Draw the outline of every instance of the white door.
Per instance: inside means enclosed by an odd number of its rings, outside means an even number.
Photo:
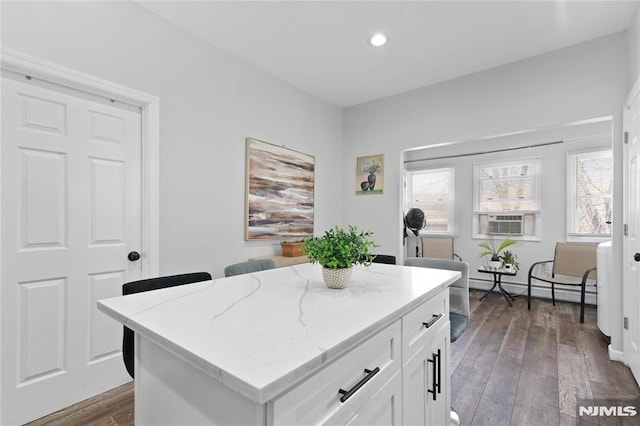
[[[639,102],[640,96],[636,93],[635,99],[624,112],[624,125],[627,141],[624,147],[625,174],[624,207],[625,224],[627,225],[627,235],[624,239],[623,256],[623,271],[625,275],[623,292],[626,303],[625,313],[628,318],[628,326],[625,349],[625,357],[638,383],[640,383],[640,308],[640,257],[640,146],[639,133],[640,129]]]
[[[124,369],[121,354],[122,327],[96,310],[96,301],[102,298],[120,295],[122,283],[141,277],[141,261],[133,262],[126,257],[130,251],[140,251],[141,244],[141,109],[5,72],[2,76],[1,241],[2,264],[0,290],[1,318],[1,394],[2,400],[0,424],[9,425],[24,423],[130,380]]]

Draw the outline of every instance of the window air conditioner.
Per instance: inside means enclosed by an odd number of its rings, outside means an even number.
[[[523,214],[498,214],[494,215],[488,215],[489,232],[493,234],[500,234],[505,235],[509,234],[514,235],[523,235]]]

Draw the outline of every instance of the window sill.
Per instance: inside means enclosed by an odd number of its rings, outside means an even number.
[[[611,235],[600,236],[590,235],[570,234],[566,236],[566,242],[573,242],[596,243],[600,243],[609,241],[612,239]]]

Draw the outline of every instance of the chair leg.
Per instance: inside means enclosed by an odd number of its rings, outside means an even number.
[[[528,297],[527,295],[528,310],[531,310],[531,277],[529,274],[528,279]]]
[[[450,425],[453,426],[459,426],[460,424],[460,419],[458,414],[451,406],[450,415]]]
[[[580,323],[584,323],[584,318],[585,302],[586,288],[586,284],[583,280],[581,288],[581,294],[580,315]]]
[[[554,285],[555,284],[551,283],[552,300],[553,307],[554,305],[555,307],[555,290]]]

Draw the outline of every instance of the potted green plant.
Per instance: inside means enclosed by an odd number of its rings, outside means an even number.
[[[519,264],[517,261],[517,255],[511,251],[508,250],[504,250],[504,251],[500,257],[502,260],[505,269],[517,271],[519,270]]]
[[[370,265],[374,257],[369,250],[377,246],[371,238],[373,233],[360,231],[354,226],[350,225],[346,231],[337,226],[325,232],[322,237],[313,237],[306,239],[302,247],[303,253],[307,254],[311,263],[319,263],[322,267],[324,281],[329,288],[345,288],[350,280],[353,265],[362,264],[366,266]]]
[[[488,233],[489,242],[483,242],[478,245],[484,250],[478,255],[481,257],[490,256],[490,258],[487,262],[488,266],[493,269],[499,269],[502,265],[502,260],[500,256],[501,251],[510,246],[516,243],[516,241],[512,240],[508,234],[503,241],[498,245],[497,244],[492,233]]]

